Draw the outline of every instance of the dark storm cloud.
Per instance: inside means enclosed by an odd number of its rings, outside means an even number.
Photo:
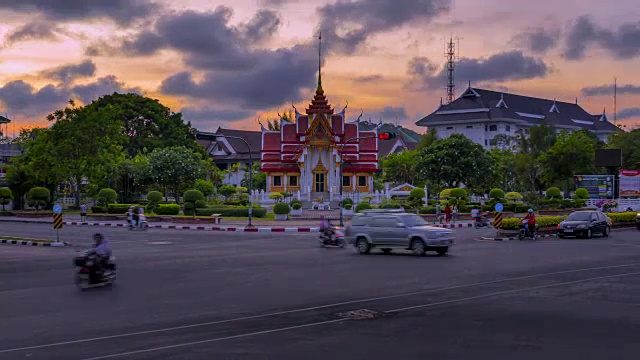
[[[90,60],[88,59],[78,64],[73,64],[65,65],[58,67],[46,70],[41,73],[42,76],[50,79],[59,81],[65,83],[69,83],[76,79],[84,77],[92,77],[95,73],[96,69],[96,65]]]
[[[493,55],[487,58],[461,58],[456,65],[456,79],[460,82],[494,82],[523,80],[543,77],[551,71],[542,59],[528,56],[519,51],[510,51]],[[417,90],[425,90],[441,88],[446,85],[447,72],[444,67],[437,70],[433,63],[423,56],[410,60],[408,67],[408,73],[410,77],[409,86]]]
[[[160,9],[161,6],[149,0],[2,0],[0,3],[0,11],[4,10],[16,13],[22,13],[32,15],[42,15],[48,19],[56,21],[83,20],[107,18],[121,24],[128,24],[137,19],[145,18],[153,14]]]
[[[33,117],[51,112],[63,105],[71,98],[71,93],[68,89],[52,85],[48,85],[40,89],[36,89],[29,84],[21,80],[6,83],[3,87],[0,87],[0,100],[4,105],[5,109],[12,114],[21,115],[27,117]]]
[[[608,51],[615,59],[631,59],[640,55],[640,22],[620,24],[615,30],[606,29],[596,24],[590,16],[581,16],[572,23],[565,39],[565,50],[562,55],[569,60],[580,60],[586,57],[586,53],[590,47],[596,46]]]
[[[404,107],[384,106],[382,110],[378,113],[382,120],[387,122],[392,121],[396,119],[403,120],[409,117]]]
[[[37,40],[60,41],[62,35],[66,35],[66,31],[62,28],[58,26],[53,22],[41,20],[35,20],[19,26],[14,29],[7,34],[4,39],[4,46],[9,46],[19,42]]]
[[[640,118],[640,108],[627,108],[620,110],[617,115],[617,120],[622,120],[629,119]]]
[[[249,22],[242,27],[242,33],[244,38],[250,43],[260,43],[273,37],[277,32],[281,24],[280,18],[276,12],[269,10],[260,10]]]
[[[248,109],[260,109],[269,108],[301,99],[303,95],[302,90],[310,88],[316,82],[317,56],[312,47],[299,45],[289,49],[279,49],[275,51],[262,51],[261,61],[245,71],[211,71],[206,73],[202,81],[196,83],[191,73],[187,72],[178,73],[164,80],[161,86],[161,91],[166,94],[182,96],[224,102],[230,102]],[[304,94],[306,98],[312,94]]]
[[[581,90],[581,93],[586,96],[612,96],[614,92],[614,85],[602,85],[600,86],[586,87]],[[640,86],[628,84],[626,85],[617,85],[616,93],[620,94],[640,94]]]
[[[357,0],[353,1],[340,1],[325,5],[318,9],[321,18],[320,27],[329,47],[339,52],[350,54],[358,50],[370,36],[384,32],[394,30],[412,22],[428,22],[449,11],[451,7],[452,0]]]
[[[122,82],[118,81],[117,77],[113,75],[109,75],[98,79],[94,82],[87,84],[74,86],[71,90],[72,93],[85,104],[87,104],[96,99],[102,96],[111,94],[115,92],[120,93],[133,93],[142,94],[142,90],[139,88],[134,88],[128,87]]]
[[[530,51],[537,54],[543,54],[556,47],[560,39],[561,34],[560,30],[550,30],[543,28],[533,28],[535,29],[530,29],[513,37],[510,44],[512,44]]]
[[[7,83],[0,88],[0,101],[8,112],[29,118],[33,118],[38,116],[42,116],[65,106],[68,101],[73,98],[79,99],[86,104],[102,96],[118,92],[122,93],[129,92],[141,93],[140,89],[127,87],[122,83],[117,81],[116,76],[107,76],[89,84],[72,86],[62,85],[57,86],[52,84],[47,85],[39,89],[34,88],[33,86],[21,80],[14,81]]]
[[[209,107],[210,106],[200,107],[188,106],[190,107],[185,107],[180,110],[185,121],[189,121],[193,124],[210,124],[216,122],[233,122],[245,119],[255,115],[255,111]]]

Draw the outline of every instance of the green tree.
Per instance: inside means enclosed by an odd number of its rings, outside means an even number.
[[[544,188],[544,182],[542,178],[542,170],[538,158],[552,147],[556,141],[556,133],[554,128],[543,122],[538,126],[533,126],[529,128],[529,135],[520,132],[516,138],[518,152],[515,157],[515,169],[519,176],[521,182],[530,190],[542,191]]]
[[[613,149],[620,149],[622,153],[622,169],[640,169],[640,128],[631,131],[630,132],[622,131],[617,132],[611,135],[607,147]]]
[[[206,197],[211,196],[214,192],[215,191],[213,183],[209,181],[203,179],[199,179],[195,181],[194,189],[199,191]]]
[[[56,185],[62,182],[67,182],[71,185],[76,202],[79,207],[81,184],[85,181],[94,182],[104,178],[108,174],[113,172],[117,165],[124,157],[122,149],[120,132],[122,128],[115,118],[109,106],[99,109],[68,107],[63,110],[58,110],[48,117],[53,123],[50,128],[32,133],[32,139],[27,142],[25,149],[25,172],[39,182]]]
[[[116,203],[117,197],[117,192],[114,190],[110,188],[103,188],[98,192],[97,201],[101,206],[106,206],[110,204]]]
[[[516,170],[516,154],[511,150],[507,148],[493,148],[490,152],[495,162],[496,166],[494,174],[494,178],[491,185],[505,189],[519,189],[518,173]]]
[[[546,152],[539,157],[539,162],[541,167],[542,179],[549,184],[554,184],[562,181],[566,183],[565,189],[567,193],[571,190],[572,179],[575,174],[591,174],[595,172],[594,160],[595,156],[595,152],[598,145],[597,140],[589,134],[587,130],[582,130],[569,134],[564,131],[560,133],[555,144]]]
[[[415,151],[410,151],[406,150],[399,153],[395,153],[389,154],[387,158],[382,161],[383,177],[384,180],[395,184],[411,183],[415,176],[415,158],[417,154]]]
[[[236,187],[232,185],[224,185],[220,187],[218,191],[221,195],[225,196],[225,199],[228,200],[230,196],[231,196],[236,193]]]
[[[577,199],[581,199],[585,200],[590,198],[590,195],[587,189],[583,188],[577,188],[575,192],[575,198]]]
[[[505,198],[505,192],[502,190],[497,188],[493,188],[489,193],[489,198],[499,201],[504,198]]]
[[[551,187],[546,190],[546,194],[547,198],[552,199],[558,199],[562,198],[562,194],[560,189],[556,187]]]
[[[177,201],[179,202],[179,193],[180,189],[183,184],[192,184],[203,175],[202,161],[202,155],[184,146],[178,146],[176,147],[159,148],[149,153],[149,163],[151,176],[159,184],[175,195]]]
[[[427,148],[433,144],[439,139],[435,128],[431,129],[429,129],[420,139],[420,141],[415,149],[420,150],[424,148]]]
[[[100,98],[85,106],[89,110],[98,112],[108,108],[112,119],[116,120],[121,126],[121,133],[126,139],[123,143],[126,154],[131,158],[142,152],[150,152],[158,148],[183,146],[197,152],[205,152],[195,141],[195,131],[190,124],[183,121],[181,113],[174,113],[167,107],[161,104],[158,100],[131,93],[126,94],[114,93]]]
[[[463,183],[468,187],[482,187],[487,185],[493,175],[495,164],[494,160],[484,148],[461,134],[453,134],[447,138],[438,141],[429,147],[420,150],[415,160],[416,166],[416,172],[421,178],[453,188]]]

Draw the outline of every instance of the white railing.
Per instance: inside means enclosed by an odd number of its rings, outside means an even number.
[[[627,208],[631,208],[635,211],[640,211],[640,199],[627,199],[623,198],[614,200],[618,203],[618,207],[614,209],[614,211],[621,212],[625,211]],[[585,203],[589,206],[597,206],[596,204],[603,200],[599,199],[588,199]]]

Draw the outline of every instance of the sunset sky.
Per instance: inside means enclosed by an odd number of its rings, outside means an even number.
[[[84,104],[108,93],[133,91],[157,98],[201,130],[215,130],[218,126],[259,130],[258,119],[264,120],[294,104],[302,111],[314,94],[318,63],[318,31],[322,29],[324,54],[323,87],[333,106],[340,110],[348,103],[347,115],[351,121],[364,111],[363,118],[397,123],[416,129],[414,121],[433,111],[445,94],[444,43],[451,35],[460,39],[456,94],[460,94],[471,80],[473,86],[572,102],[576,100],[591,113],[601,113],[604,107],[611,121],[613,117],[613,78],[618,77],[618,121],[631,127],[640,122],[640,8],[635,0],[598,1],[594,0],[339,0],[184,0],[180,1],[114,0],[1,0],[0,5],[0,112],[13,119],[16,127],[46,125],[45,114],[63,107],[71,97]]]

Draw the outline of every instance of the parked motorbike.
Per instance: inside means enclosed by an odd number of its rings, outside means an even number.
[[[116,277],[116,272],[115,257],[111,256],[102,267],[102,271],[97,271],[96,261],[101,261],[100,257],[90,250],[79,256],[74,259],[74,266],[78,268],[75,278],[75,283],[80,291],[96,287],[109,286],[114,284]]]
[[[330,234],[328,235],[323,232],[320,233],[319,238],[320,243],[324,247],[335,247],[344,248],[346,244],[344,233],[342,229],[332,228],[328,233]]]
[[[520,226],[518,237],[519,240],[524,240],[525,238],[529,238],[532,240],[536,240],[538,230],[539,226],[537,224],[534,226],[529,226],[528,229],[524,226],[529,222],[526,219],[521,221]]]

